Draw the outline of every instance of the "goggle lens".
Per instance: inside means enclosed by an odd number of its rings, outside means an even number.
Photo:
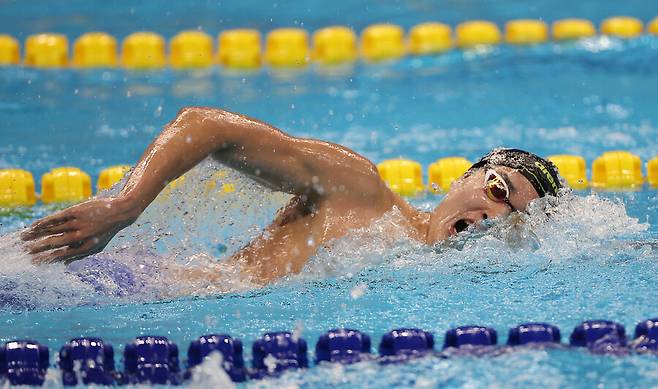
[[[486,176],[487,178],[485,184],[485,192],[489,199],[496,202],[509,202],[509,190],[506,183],[500,175],[494,171],[489,171]]]

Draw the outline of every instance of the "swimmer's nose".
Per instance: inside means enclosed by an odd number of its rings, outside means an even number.
[[[506,208],[468,213],[465,218],[457,220],[453,226],[456,233],[459,233],[468,229],[469,227],[474,226],[478,229],[485,229],[491,227],[495,219],[500,218],[504,218],[510,214],[509,209]]]
[[[511,207],[505,203],[495,203],[491,202],[479,212],[477,219],[480,221],[492,219],[501,218],[508,216],[512,211]]]

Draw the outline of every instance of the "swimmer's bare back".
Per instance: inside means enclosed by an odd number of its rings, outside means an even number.
[[[345,235],[352,229],[366,226],[394,207],[399,208],[408,221],[410,234],[422,240],[427,229],[428,215],[417,210],[391,191],[380,178],[376,168],[369,160],[342,146],[318,140],[293,137],[265,123],[237,114],[218,109],[193,107],[183,109],[146,150],[121,191],[114,197],[90,200],[37,221],[22,236],[30,253],[35,254],[34,263],[69,262],[101,251],[119,231],[134,222],[166,185],[189,170],[209,155],[226,165],[252,178],[268,188],[293,194],[293,198],[262,235],[232,257],[230,262],[240,262],[245,273],[258,283],[264,283],[291,272],[299,272],[319,247]]]

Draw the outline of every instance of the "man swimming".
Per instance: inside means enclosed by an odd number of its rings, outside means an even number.
[[[120,192],[114,197],[92,199],[37,221],[21,237],[28,242],[28,251],[36,255],[35,262],[73,261],[102,250],[119,231],[134,222],[166,185],[192,168],[209,155],[271,189],[289,193],[294,196],[261,235],[231,257],[229,261],[242,265],[242,269],[254,282],[265,283],[286,274],[299,272],[316,250],[347,234],[351,230],[367,226],[396,207],[404,217],[404,225],[412,238],[430,244],[443,240],[487,219],[502,218],[513,212],[525,210],[530,202],[546,195],[557,196],[561,185],[554,164],[530,153],[513,149],[496,149],[471,167],[461,180],[455,183],[443,200],[432,212],[419,211],[389,189],[381,179],[374,164],[358,154],[342,146],[318,140],[293,137],[265,123],[237,114],[218,109],[196,108],[182,109],[147,149]]]

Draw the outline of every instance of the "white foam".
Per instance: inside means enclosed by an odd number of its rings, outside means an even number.
[[[163,193],[134,224],[118,234],[104,252],[80,261],[69,267],[62,264],[35,266],[24,252],[17,232],[1,237],[0,302],[5,309],[25,309],[58,306],[156,300],[184,295],[209,295],[247,290],[256,287],[241,276],[240,269],[223,263],[222,259],[244,246],[258,234],[291,196],[269,191],[249,180],[208,160],[187,174],[184,183],[174,190]],[[535,202],[528,214],[519,214],[497,223],[486,231],[465,234],[435,247],[429,247],[410,238],[399,211],[395,208],[365,228],[358,229],[318,251],[309,261],[300,274],[287,277],[278,282],[295,282],[332,277],[352,277],[364,269],[375,266],[431,268],[443,267],[503,269],[525,265],[542,266],[546,263],[596,255],[611,257],[627,244],[626,238],[637,238],[649,225],[627,216],[623,202],[609,200],[596,195],[580,196],[568,194],[559,200],[547,217],[542,200]],[[351,291],[355,299],[362,296],[368,286],[364,284]],[[236,193],[226,193],[219,189],[225,184],[235,184]]]
[[[200,365],[195,366],[192,370],[192,376],[191,381],[187,384],[191,388],[231,388],[235,388],[236,386],[225,371],[221,368],[223,361],[222,353],[217,352],[213,352],[207,356]]]
[[[598,256],[603,258],[614,256],[619,250],[632,244],[632,239],[641,239],[641,234],[648,229],[648,224],[628,216],[623,202],[606,199],[595,194],[584,196],[566,194],[549,207],[550,216],[545,212],[547,200],[535,201],[528,214],[514,214],[507,219],[498,221],[485,231],[470,231],[430,248],[407,237],[403,230],[391,231],[390,226],[400,226],[394,221],[401,216],[393,210],[367,228],[358,230],[337,242],[327,250],[322,250],[305,266],[301,279],[332,276],[352,276],[367,267],[382,265],[400,268],[410,266],[434,270],[438,268],[481,269],[485,268],[489,271],[504,271],[521,266],[541,267],[551,262],[571,260],[577,258]]]

